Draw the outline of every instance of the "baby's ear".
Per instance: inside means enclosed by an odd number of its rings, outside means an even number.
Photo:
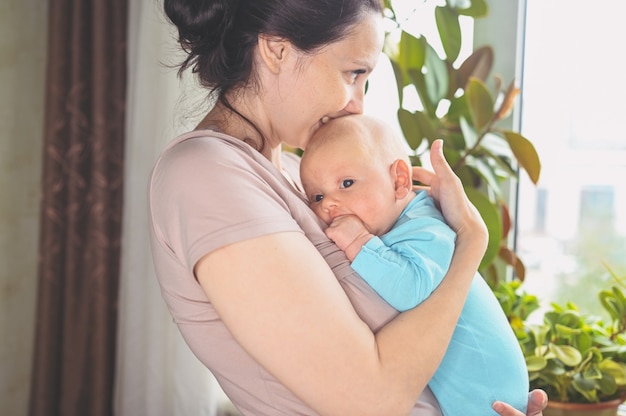
[[[411,168],[406,161],[401,159],[396,159],[391,166],[391,176],[394,182],[395,189],[396,199],[402,199],[408,195],[412,190],[413,188],[411,172],[412,172]]]

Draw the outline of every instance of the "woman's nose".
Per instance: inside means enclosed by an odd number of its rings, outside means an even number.
[[[352,96],[350,100],[344,109],[347,113],[352,114],[363,114],[364,88],[355,88]]]

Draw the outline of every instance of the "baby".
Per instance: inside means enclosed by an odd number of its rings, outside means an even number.
[[[349,115],[330,121],[319,129],[308,144],[302,158],[300,170],[302,183],[312,209],[328,226],[326,233],[345,253],[352,266],[375,291],[399,312],[411,309],[426,299],[442,280],[446,273],[455,247],[455,233],[445,222],[443,217],[426,191],[414,191],[411,166],[405,146],[389,126],[379,120],[363,115]],[[472,415],[498,415],[490,407],[495,400],[505,401],[525,413],[529,389],[527,368],[518,342],[494,294],[478,272],[473,280],[464,308],[443,361],[429,384],[439,403],[445,416]]]

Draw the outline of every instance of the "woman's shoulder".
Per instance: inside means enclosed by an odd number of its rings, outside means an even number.
[[[245,155],[254,156],[254,150],[243,141],[223,133],[211,130],[196,130],[182,134],[172,140],[163,150],[157,162],[157,164],[165,160],[171,162],[193,163],[194,160],[200,160],[204,162],[222,157],[236,157],[236,155]]]
[[[251,175],[255,177],[264,176],[269,177],[275,174],[270,162],[254,149],[243,141],[219,132],[207,130],[199,130],[183,134],[170,142],[163,150],[154,164],[151,181],[152,185],[159,184],[178,184],[191,181],[202,182],[206,185],[214,182],[219,178],[220,182],[236,182],[250,179]]]
[[[192,246],[196,256],[193,261],[205,254],[223,245],[278,231],[301,231],[294,217],[292,206],[297,199],[289,193],[288,184],[274,166],[258,152],[243,142],[220,133],[205,131],[197,131],[182,135],[171,142],[162,153],[154,168],[149,183],[149,206],[151,219],[155,232],[164,245],[178,248],[175,252],[187,254]]]

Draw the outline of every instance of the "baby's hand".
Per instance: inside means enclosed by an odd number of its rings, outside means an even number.
[[[329,239],[333,240],[342,251],[344,251],[349,260],[353,261],[356,256],[361,249],[363,245],[367,243],[373,236],[365,227],[361,220],[356,215],[342,215],[333,220],[325,232]]]

